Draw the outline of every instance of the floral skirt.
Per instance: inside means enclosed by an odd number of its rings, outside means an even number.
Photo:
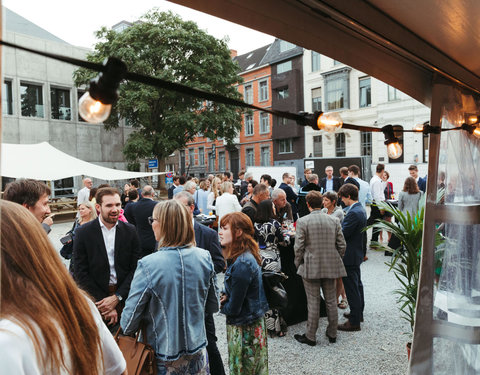
[[[227,324],[227,335],[229,359],[229,365],[230,375],[268,375],[268,354],[266,330],[264,317],[263,317],[249,325],[237,326]]]
[[[206,349],[202,349],[201,351],[192,355],[185,355],[181,357],[174,361],[159,361],[157,358],[157,375],[209,375],[210,373],[208,362]]]

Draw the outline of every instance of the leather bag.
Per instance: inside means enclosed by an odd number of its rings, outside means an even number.
[[[270,309],[282,309],[286,308],[288,304],[288,300],[287,293],[283,286],[281,282],[287,279],[289,277],[284,274],[280,272],[270,271],[266,270],[262,272],[263,285],[265,293]]]
[[[135,336],[136,337],[127,336],[120,334],[121,329],[120,327],[114,337],[126,361],[127,369],[129,375],[156,375],[157,371],[155,360],[155,352],[151,346],[140,341],[139,338],[140,331],[142,331],[142,337],[145,338],[144,330],[139,329]]]

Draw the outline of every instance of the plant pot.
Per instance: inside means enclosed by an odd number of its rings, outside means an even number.
[[[410,360],[411,346],[411,342],[408,342],[406,345],[407,352],[407,356],[408,360]]]

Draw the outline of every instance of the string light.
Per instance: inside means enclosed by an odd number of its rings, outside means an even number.
[[[384,134],[386,140],[385,140],[384,144],[387,145],[387,153],[389,157],[393,159],[397,159],[400,158],[403,152],[402,148],[399,142],[399,139],[395,137],[395,135],[394,130],[392,125],[386,125],[381,129]]]
[[[333,133],[342,127],[343,123],[343,122],[340,115],[336,112],[333,112],[329,113],[323,113],[317,117],[317,126],[319,130],[323,130],[327,132]]]

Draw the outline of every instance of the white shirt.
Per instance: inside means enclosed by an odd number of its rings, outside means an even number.
[[[7,319],[0,319],[0,375],[35,375],[50,374],[54,373],[48,369],[40,368],[40,362],[36,355],[32,340],[22,327],[15,322]],[[109,332],[93,302],[87,299],[91,311],[96,325],[99,331],[100,341],[103,357],[103,369],[99,373],[110,375],[117,375],[122,373],[126,368],[126,362],[111,333]],[[71,363],[66,344],[61,346],[64,351],[65,360],[68,371],[64,368],[57,374],[62,375],[71,374]],[[44,346],[40,345],[40,351],[44,350]],[[40,334],[41,344],[43,340]]]
[[[363,180],[358,177],[354,177],[352,178],[358,182],[360,187],[359,192],[359,203],[361,203],[364,209],[365,207],[366,209],[366,203],[371,203],[372,197],[371,193],[370,186],[367,182]]]
[[[385,196],[384,192],[385,188],[385,184],[383,180],[375,174],[370,181],[370,187],[372,195],[373,200],[377,202],[385,200]]]
[[[221,218],[228,213],[237,212],[241,211],[242,208],[239,203],[235,195],[225,192],[221,196],[217,197],[216,202],[215,210],[218,217],[218,222],[220,223]]]
[[[86,187],[85,187],[80,190],[79,189],[77,200],[77,207],[82,203],[89,201],[90,191],[91,190]]]
[[[115,248],[115,241],[116,229],[118,222],[114,225],[112,229],[108,229],[103,222],[100,217],[98,219],[99,221],[103,237],[109,263],[110,270],[110,274],[109,285],[117,285],[117,277],[116,273],[114,260]]]

